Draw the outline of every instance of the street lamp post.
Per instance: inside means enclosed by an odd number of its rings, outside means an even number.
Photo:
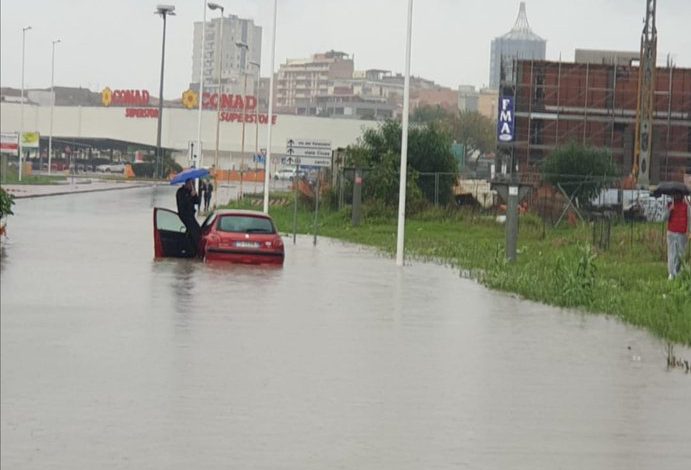
[[[206,5],[212,10],[220,10],[220,17],[219,26],[220,30],[219,35],[219,47],[218,76],[217,105],[217,118],[216,129],[214,175],[214,181],[216,189],[213,194],[214,196],[214,207],[216,207],[218,191],[219,193],[217,174],[219,167],[219,150],[220,128],[221,106],[221,87],[223,59],[223,33],[224,11],[224,7],[217,3],[210,2]]]
[[[162,50],[159,95],[158,118],[157,128],[156,155],[155,176],[161,178],[161,141],[162,123],[163,101],[164,63],[165,65],[165,46],[166,32],[167,16],[174,16],[175,5],[157,5],[157,10],[153,13],[160,15],[163,21]]]
[[[254,110],[255,114],[255,146],[254,155],[253,159],[255,163],[254,168],[255,177],[254,178],[254,185],[253,192],[256,193],[257,191],[257,179],[259,154],[259,107],[260,103],[259,94],[260,83],[261,79],[260,74],[259,64],[257,64],[258,68],[257,76],[254,85],[254,92],[257,102]]]
[[[268,214],[269,202],[269,189],[271,149],[272,128],[273,100],[274,63],[275,57],[276,35],[277,0],[274,0],[273,11],[273,23],[272,44],[270,64],[269,97],[267,126],[267,152],[265,160],[264,190],[263,207],[263,212]]]
[[[51,102],[50,123],[49,136],[48,159],[48,174],[50,175],[52,171],[52,148],[53,126],[54,106],[55,102],[54,81],[55,47],[56,44],[62,41],[58,39],[52,41],[52,49],[51,72]]]
[[[411,52],[412,20],[413,4],[413,0],[408,0],[407,27],[405,58],[404,95],[402,122],[402,132],[401,155],[400,169],[397,237],[396,262],[397,266],[403,266],[404,258],[404,241],[405,219],[407,172],[408,131],[409,113],[410,68]]]
[[[22,181],[22,155],[23,153],[22,142],[24,130],[24,87],[25,43],[25,32],[33,28],[31,26],[27,26],[22,29],[22,59],[21,82],[21,90],[20,113],[20,131],[18,147],[19,151],[18,164],[18,180]]]
[[[260,65],[258,62],[250,61],[249,64],[250,65],[257,67],[257,80],[253,86],[253,92],[256,100],[255,107],[255,153],[254,151],[255,168],[253,180],[254,180],[254,187],[253,191],[256,192],[256,175],[257,177],[256,157],[258,153],[258,108],[259,104],[258,95],[257,88],[258,90],[258,84]],[[244,108],[243,111],[243,157],[244,155],[244,140],[245,134],[244,127],[245,123],[244,114]],[[245,80],[247,78],[245,75]]]
[[[246,103],[245,101],[247,89],[247,67],[246,64],[243,68],[244,79],[243,92],[243,101],[241,141],[241,154],[240,173],[240,177],[239,198],[242,199],[243,197],[243,177],[244,169],[245,129]],[[245,49],[245,55],[249,51],[249,47],[246,43],[240,42],[236,42],[236,46],[241,49]]]
[[[198,163],[199,167],[202,167],[203,156],[202,139],[201,134],[202,130],[203,100],[204,83],[205,47],[205,36],[207,0],[203,0],[203,19],[201,37],[200,71],[199,85],[198,118],[197,141]]]

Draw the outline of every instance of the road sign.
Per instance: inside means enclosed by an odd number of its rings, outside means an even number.
[[[7,153],[15,155],[18,153],[18,148],[19,134],[14,132],[4,132],[0,134],[0,153]]]
[[[310,139],[291,139],[287,139],[286,150],[286,159],[294,159],[292,164],[296,164],[320,167],[330,167],[332,154],[330,141]]]
[[[288,155],[290,156],[281,157],[281,163],[285,165],[297,165],[301,164],[300,157],[296,157]]]

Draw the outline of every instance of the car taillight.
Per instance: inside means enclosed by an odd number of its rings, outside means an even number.
[[[210,234],[207,238],[207,245],[218,246],[220,243],[220,238],[219,236],[214,234]]]
[[[272,243],[272,247],[276,249],[283,248],[283,246],[284,246],[281,238],[279,237],[278,237],[274,239]]]

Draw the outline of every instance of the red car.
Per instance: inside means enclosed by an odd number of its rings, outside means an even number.
[[[154,207],[154,248],[156,257],[192,257],[197,256],[208,261],[227,261],[241,263],[282,265],[284,261],[284,244],[271,217],[261,212],[242,210],[221,210],[211,213],[203,223],[199,246],[194,249],[185,227],[175,211]]]

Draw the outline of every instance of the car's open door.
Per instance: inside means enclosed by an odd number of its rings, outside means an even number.
[[[176,212],[167,209],[159,208],[154,208],[153,216],[154,230],[154,249],[156,258],[167,257],[171,257],[186,258],[195,256],[195,250],[189,237],[185,226]]]

